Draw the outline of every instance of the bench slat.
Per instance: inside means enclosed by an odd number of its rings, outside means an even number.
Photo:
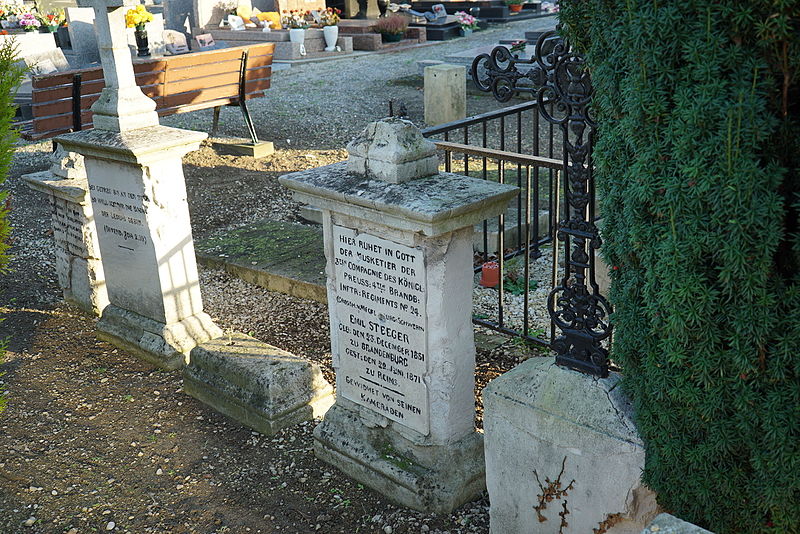
[[[202,102],[207,102],[234,95],[238,95],[238,84],[202,89],[176,94],[169,94],[164,97],[164,107],[172,107],[191,104],[198,104]],[[246,93],[261,91],[268,89],[270,85],[270,78],[256,80],[249,80],[245,85]]]
[[[162,116],[237,103],[239,94],[239,73],[243,51],[248,50],[248,67],[246,75],[245,100],[265,96],[264,91],[269,88],[274,47],[273,42],[260,45],[252,45],[134,62],[137,83],[145,94],[156,101],[158,114]],[[89,108],[99,97],[100,92],[105,84],[101,67],[66,71],[60,73],[33,77],[32,106],[34,118],[22,134],[27,139],[42,139],[71,131],[73,125],[72,108],[73,76],[79,72],[82,78],[81,91],[82,122],[84,129],[92,128],[92,114]]]

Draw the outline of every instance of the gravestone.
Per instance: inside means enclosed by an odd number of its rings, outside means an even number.
[[[67,7],[65,11],[71,47],[63,50],[73,68],[78,68],[100,61],[100,55],[94,25],[95,14],[93,8],[87,7]]]
[[[447,512],[477,496],[484,488],[482,436],[474,429],[474,378],[475,350],[471,320],[472,270],[472,225],[503,210],[517,188],[437,171],[438,161],[434,147],[410,122],[395,118],[373,123],[348,146],[349,161],[280,177],[280,183],[293,190],[296,200],[322,208],[333,363],[336,370],[337,400],[315,432],[315,451],[318,457],[402,505],[421,510]]]
[[[426,124],[433,126],[466,118],[466,75],[464,66],[445,64],[424,67],[424,116]]]
[[[24,175],[24,179],[32,189],[46,193],[51,209],[51,221],[55,250],[55,266],[59,285],[67,302],[95,315],[100,315],[108,303],[105,279],[91,204],[87,193],[88,187],[82,155],[66,152],[59,148],[53,155],[53,164],[50,170]]]
[[[221,331],[203,311],[189,218],[181,157],[197,147],[207,134],[159,126],[154,102],[145,96],[136,84],[125,31],[124,17],[133,0],[96,0],[94,5],[103,71],[106,84],[98,100],[92,106],[94,129],[60,136],[54,140],[66,150],[83,155],[110,303],[98,324],[98,336],[161,367],[176,368],[184,364],[190,351],[198,344],[221,335]]]

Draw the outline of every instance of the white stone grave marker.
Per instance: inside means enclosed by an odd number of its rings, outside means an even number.
[[[83,154],[110,304],[98,324],[99,336],[159,366],[173,368],[183,366],[193,346],[221,335],[221,331],[203,311],[196,266],[181,158],[189,151],[197,149],[207,134],[160,126],[153,101],[146,97],[136,84],[125,31],[124,15],[133,0],[96,0],[94,5],[101,60],[106,84],[98,101],[92,106],[94,129],[60,136],[55,139],[65,150]]]
[[[502,212],[517,188],[437,171],[435,148],[411,123],[397,118],[373,123],[348,146],[349,161],[281,177],[280,182],[294,191],[296,200],[319,207],[323,211],[333,363],[336,373],[338,399],[315,432],[315,453],[320,458],[404,506],[427,511],[446,512],[475,497],[484,489],[483,441],[474,428],[474,378],[475,350],[471,320],[472,268],[472,224]]]

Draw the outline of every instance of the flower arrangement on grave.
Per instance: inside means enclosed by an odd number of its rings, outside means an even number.
[[[457,19],[457,21],[460,25],[462,30],[479,30],[478,19],[471,15],[463,11],[459,11],[454,14]]]
[[[526,48],[527,44],[527,40],[516,40],[511,43],[511,46],[509,50],[512,52],[523,52]]]
[[[147,11],[144,5],[140,4],[133,8],[130,9],[126,12],[125,19],[127,27],[132,27],[141,32],[145,30],[145,24],[153,20],[153,15]]]
[[[19,26],[26,32],[31,32],[37,30],[41,24],[33,12],[25,12],[20,15],[18,19]]]
[[[281,21],[282,25],[290,29],[307,29],[310,25],[307,18],[310,14],[310,11],[296,10],[283,10]]]
[[[389,17],[379,19],[373,26],[374,31],[381,34],[384,40],[390,42],[395,42],[401,40],[408,26],[408,20],[406,17],[399,15],[394,15]]]
[[[40,14],[38,18],[42,26],[46,27],[48,31],[52,33],[56,31],[59,26],[65,23],[65,18],[62,10],[58,11],[52,11],[44,14]]]
[[[329,7],[320,13],[319,17],[321,26],[335,26],[339,24],[340,18],[341,10],[335,8]]]
[[[0,3],[0,21],[8,21],[12,26],[16,24],[18,20],[18,15],[26,11],[24,7],[20,2],[12,1],[8,2],[4,2]],[[12,27],[7,24],[3,27]]]
[[[238,0],[226,0],[218,3],[216,6],[226,14],[235,15],[237,14],[238,4]]]

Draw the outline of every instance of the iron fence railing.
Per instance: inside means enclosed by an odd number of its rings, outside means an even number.
[[[473,323],[544,346],[550,346],[553,336],[552,326],[548,334],[534,335],[530,327],[530,260],[541,256],[540,247],[553,242],[559,211],[563,206],[558,206],[559,172],[563,167],[557,130],[550,123],[540,120],[539,102],[530,101],[423,130],[423,134],[436,142],[437,147],[445,153],[445,170],[495,181],[517,185],[521,191],[507,211],[494,221],[484,221],[482,231],[482,246],[478,247],[481,261],[476,262],[475,272],[480,271],[482,263],[496,258],[501,275],[497,289],[497,308],[496,319],[473,316]],[[505,261],[520,255],[524,256],[522,328],[512,328],[506,314],[506,293],[503,274]],[[551,284],[555,285],[557,259],[554,259]]]

